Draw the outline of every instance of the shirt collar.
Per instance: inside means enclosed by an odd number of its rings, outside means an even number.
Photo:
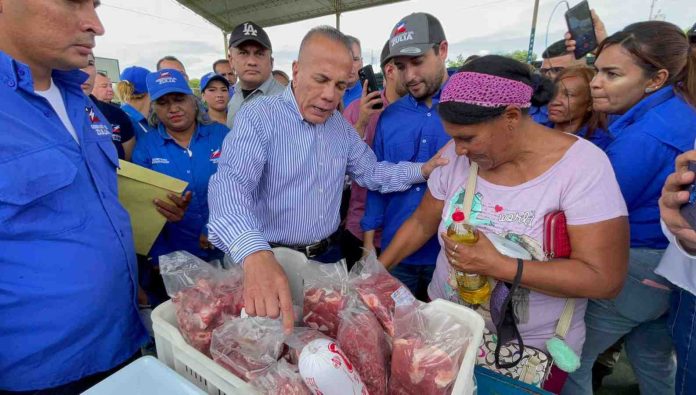
[[[611,124],[609,128],[611,133],[614,134],[618,133],[622,130],[642,117],[642,116],[653,108],[670,99],[675,96],[672,85],[668,85],[658,90],[644,98],[613,122]]]
[[[163,124],[160,121],[157,128],[157,133],[161,138],[158,144],[162,146],[169,142],[175,143],[174,139],[168,134]],[[208,135],[209,131],[206,125],[202,125],[198,122],[190,143],[192,144],[200,137],[204,137]]]
[[[121,105],[121,109],[130,117],[134,119],[138,122],[140,122],[146,118],[139,111],[129,104],[125,103]]]
[[[34,85],[31,70],[27,65],[15,60],[4,52],[0,51],[0,83],[14,89],[20,88],[28,92],[34,93]],[[81,91],[81,84],[88,79],[88,75],[80,70],[77,69],[68,71],[53,70],[52,75],[53,81],[57,84],[72,89],[77,89]]]
[[[263,93],[265,95],[269,92],[271,85],[275,82],[276,82],[272,74],[271,74],[269,78],[265,81],[257,88],[253,90],[252,89],[252,93],[258,90],[259,91]],[[241,82],[238,81],[235,85],[234,88],[235,94],[239,93],[240,94],[242,93]],[[251,94],[247,96],[248,98]]]
[[[432,107],[428,109],[430,110],[435,108],[439,102],[441,93],[442,91],[449,81],[449,78],[438,90],[432,97]],[[410,103],[412,103],[414,107],[418,107],[421,106],[425,108],[427,108],[424,102],[425,101],[419,101],[409,93],[407,96]]]

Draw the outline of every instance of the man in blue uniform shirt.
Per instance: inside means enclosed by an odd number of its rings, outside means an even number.
[[[385,61],[393,60],[409,93],[385,109],[380,117],[374,140],[374,150],[378,161],[403,162],[425,162],[434,155],[451,139],[444,129],[437,112],[441,87],[448,79],[445,63],[447,56],[448,45],[441,23],[430,14],[416,13],[403,18],[395,27],[389,41],[389,54]],[[382,229],[382,248],[386,248],[400,227],[415,211],[427,189],[427,183],[415,183],[407,190],[383,194],[376,191],[369,191],[367,195],[366,211],[361,223],[364,231],[373,232],[377,229]],[[400,280],[420,299],[427,300],[427,288],[431,280],[440,248],[437,237],[433,237],[425,245],[394,268],[391,273]],[[366,249],[374,249],[374,245],[365,244]],[[365,240],[373,240],[369,233]]]
[[[132,358],[147,339],[147,334],[139,318],[137,304],[137,270],[129,216],[118,202],[116,176],[117,158],[109,127],[101,114],[79,87],[88,76],[77,69],[86,66],[97,35],[105,33],[95,11],[98,1],[38,0],[3,0],[0,4],[0,172],[0,350],[0,391],[34,391],[46,388],[50,393],[71,394],[83,392],[110,371]]]

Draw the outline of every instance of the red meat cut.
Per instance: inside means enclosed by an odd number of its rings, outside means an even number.
[[[205,354],[210,355],[209,351],[212,331],[221,325],[227,318],[239,316],[243,302],[243,289],[241,279],[236,276],[228,276],[220,278],[199,278],[192,287],[182,289],[172,297],[175,308],[178,326],[186,341],[195,348]]]
[[[355,288],[364,303],[374,314],[379,321],[386,332],[390,336],[394,336],[394,327],[393,320],[395,303],[391,296],[404,285],[402,283],[387,272],[383,272],[373,273],[367,276],[364,275],[352,281]]]
[[[213,332],[210,348],[210,353],[215,361],[240,378],[249,381],[265,373],[267,369],[277,361],[282,351],[284,338],[282,326],[279,321],[265,318],[248,317],[246,318],[233,318],[227,321]]]
[[[391,366],[391,376],[389,384],[389,395],[440,395],[449,394],[458,373],[459,362],[452,359],[452,355],[433,345],[426,344],[422,337],[417,335],[413,335],[405,338],[394,339]]]
[[[339,320],[338,314],[345,304],[346,298],[340,287],[328,287],[307,288],[304,295],[303,322],[309,327],[319,331],[334,339],[337,335]]]
[[[283,359],[276,364],[272,366],[267,372],[251,381],[250,384],[263,394],[270,395],[312,395],[311,391],[306,386],[296,367],[287,363]]]
[[[366,387],[370,395],[386,395],[390,352],[388,340],[380,324],[372,312],[363,306],[359,300],[355,299],[352,303],[339,314],[341,319],[338,331],[337,341],[348,359],[354,366]]]

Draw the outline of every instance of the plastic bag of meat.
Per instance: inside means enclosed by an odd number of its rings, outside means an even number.
[[[397,298],[395,322],[396,334],[393,343],[391,366],[391,376],[389,382],[389,395],[417,394],[422,395],[439,395],[450,394],[457,377],[462,360],[470,341],[471,334],[468,329],[444,312],[436,310],[423,303],[407,297]]]
[[[250,384],[262,394],[269,395],[311,395],[312,393],[305,384],[296,366],[292,365],[281,359],[281,360],[271,367],[262,375],[252,380]]]
[[[337,338],[338,343],[359,374],[370,395],[387,395],[387,381],[389,370],[390,347],[388,339],[379,322],[371,311],[361,302],[356,295],[349,299],[348,305],[340,313],[340,321]]]
[[[299,357],[304,347],[312,341],[318,339],[328,339],[327,336],[317,330],[305,327],[298,327],[293,329],[293,333],[286,338],[285,343],[288,347],[288,351],[285,357],[290,364],[297,365],[299,362]]]
[[[249,381],[265,373],[267,369],[277,361],[281,354],[283,347],[284,337],[282,325],[280,320],[257,317],[247,317],[245,318],[233,318],[227,321],[221,326],[213,331],[210,351],[213,359],[219,364],[240,378]]]
[[[368,395],[367,389],[363,383],[354,367],[337,344],[329,339],[318,339],[312,341],[305,347],[300,355],[299,370],[305,383],[315,395]]]
[[[304,271],[304,291],[303,322],[309,327],[320,331],[335,340],[339,324],[338,314],[345,304],[348,287],[348,273],[344,260],[333,264],[326,264],[315,262],[309,262]]]
[[[243,271],[238,265],[226,270],[217,269],[186,251],[178,251],[160,257],[160,271],[168,294],[174,304],[179,328],[185,340],[196,349],[208,356],[212,331],[223,323],[227,318],[239,316],[243,303]]]
[[[377,259],[376,254],[372,253],[357,263],[352,269],[350,275],[350,284],[357,292],[365,304],[375,315],[388,335],[393,337],[394,333],[393,319],[394,311],[394,303],[393,296],[397,291],[401,293],[405,292],[410,294],[408,288],[402,284],[399,280],[392,276]]]

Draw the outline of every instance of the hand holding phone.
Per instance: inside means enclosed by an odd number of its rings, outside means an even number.
[[[358,75],[360,80],[361,86],[364,86],[366,80],[367,82],[367,93],[368,95],[373,92],[378,92],[379,90],[377,82],[371,65],[367,65],[362,68],[358,71]],[[383,103],[381,101],[376,104],[371,107],[376,110],[383,108]]]
[[[595,32],[595,23],[587,1],[583,0],[578,4],[568,10],[565,14],[567,24],[571,39],[575,41],[574,53],[576,60],[582,57],[596,49],[598,45],[598,41]]]

